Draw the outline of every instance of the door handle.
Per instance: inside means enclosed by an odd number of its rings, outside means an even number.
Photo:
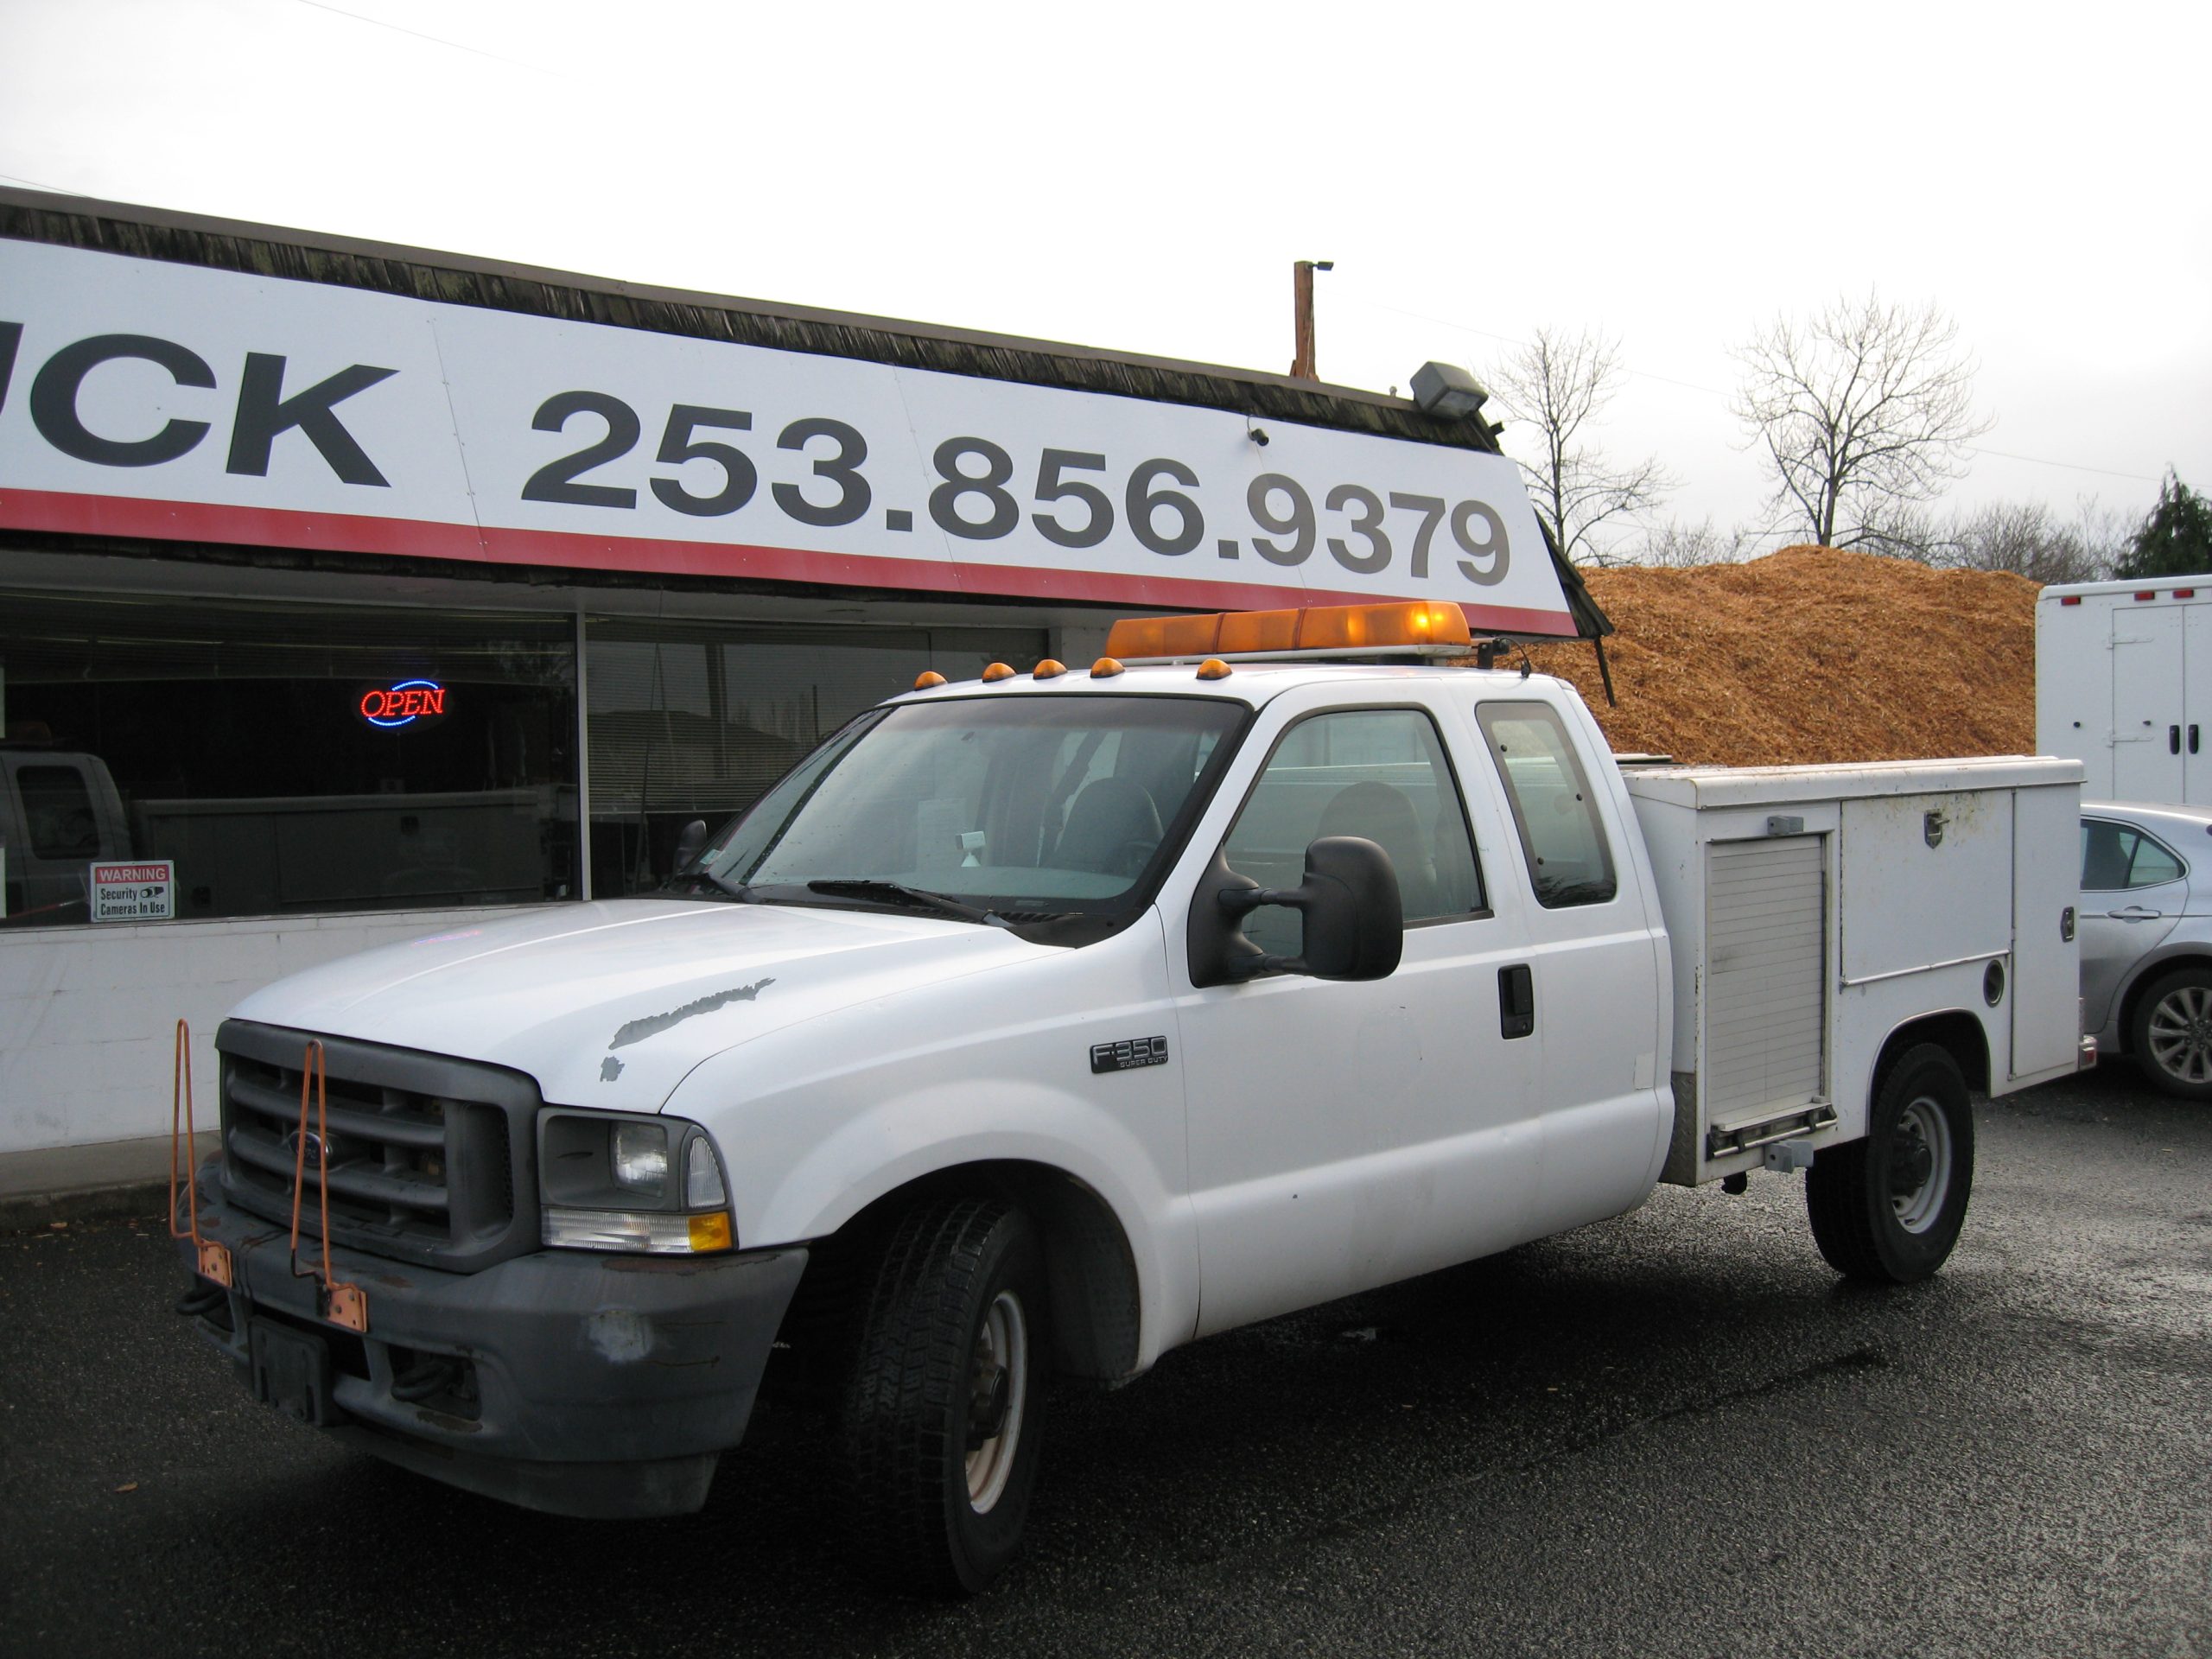
[[[2193,755],[2199,752],[2199,725],[2192,722],[2188,728],[2188,734],[2187,741],[2188,753]]]
[[[2164,912],[2136,906],[2132,906],[2121,910],[2115,910],[2106,912],[2108,918],[2131,922],[2161,918]]]
[[[2181,732],[2178,723],[2169,726],[2169,741],[2170,753],[2177,754],[2181,753]]]
[[[1528,964],[1517,964],[1499,969],[1498,973],[1502,1037],[1509,1040],[1525,1037],[1534,1033],[1535,1019],[1532,971]]]

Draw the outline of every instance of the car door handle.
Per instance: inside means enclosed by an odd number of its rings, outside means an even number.
[[[2199,726],[2192,722],[2188,728],[2188,734],[2187,741],[2188,753],[2193,755],[2199,752]]]
[[[2161,918],[2164,912],[2136,906],[2133,906],[2121,910],[2107,911],[2107,915],[2111,918],[2131,922]]]
[[[1502,1037],[1510,1040],[1526,1037],[1534,1032],[1535,1021],[1532,970],[1527,963],[1500,968],[1498,975]]]
[[[2177,754],[2181,753],[2181,730],[2178,723],[2169,726],[2169,743],[2170,753]]]

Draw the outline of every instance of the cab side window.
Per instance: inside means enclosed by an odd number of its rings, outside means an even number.
[[[1406,923],[1454,918],[1483,912],[1487,906],[1463,803],[1433,723],[1418,709],[1373,709],[1316,715],[1291,728],[1278,742],[1224,844],[1229,866],[1267,887],[1295,887],[1303,878],[1305,848],[1316,838],[1350,835],[1374,841],[1389,855],[1396,874]],[[1245,935],[1268,952],[1294,955],[1301,947],[1300,917],[1287,907],[1263,906],[1246,918]]]
[[[2187,872],[2178,858],[2159,842],[2133,828],[2108,821],[2084,819],[2082,828],[2082,887],[2086,891],[2117,891],[2158,885],[2180,880]]]
[[[1609,902],[1618,891],[1613,859],[1580,762],[1556,710],[1543,703],[1493,702],[1478,705],[1477,717],[1509,798],[1536,898],[1548,909]]]

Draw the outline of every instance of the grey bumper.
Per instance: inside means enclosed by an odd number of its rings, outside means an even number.
[[[331,1253],[335,1277],[359,1286],[368,1300],[368,1331],[359,1336],[319,1317],[317,1280],[293,1274],[286,1231],[221,1202],[203,1181],[199,1213],[202,1233],[230,1248],[235,1280],[226,1303],[196,1317],[197,1329],[238,1364],[258,1395],[381,1457],[457,1486],[556,1514],[622,1516],[688,1512],[702,1503],[719,1452],[741,1440],[775,1334],[808,1260],[801,1247],[683,1258],[545,1250],[465,1274],[441,1273],[344,1249]],[[319,1244],[302,1239],[302,1266],[321,1261]],[[189,1243],[180,1249],[188,1273],[194,1269]]]

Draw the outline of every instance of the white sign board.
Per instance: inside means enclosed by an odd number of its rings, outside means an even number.
[[[1514,463],[1481,452],[1266,420],[1261,435],[1244,414],[461,306],[14,240],[0,240],[0,527],[1210,610],[1417,598],[1461,603],[1477,630],[1572,635],[1574,626]]]
[[[88,893],[92,922],[137,922],[172,920],[175,914],[175,861],[164,860],[134,862],[95,862],[90,866]]]

